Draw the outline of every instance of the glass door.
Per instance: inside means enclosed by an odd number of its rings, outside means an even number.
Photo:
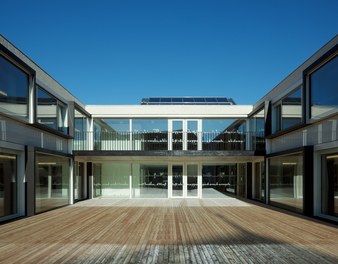
[[[187,120],[187,150],[197,150],[198,148],[198,121],[196,120]]]
[[[172,197],[183,197],[183,165],[173,165],[172,168]]]
[[[198,132],[202,130],[201,124],[202,124],[201,120],[169,120],[169,131],[171,134],[171,144],[169,150],[197,150],[202,148],[201,137]]]
[[[187,167],[187,183],[184,187],[186,190],[186,196],[189,197],[197,197],[198,195],[198,165],[196,164],[188,164]]]
[[[172,180],[171,197],[176,198],[187,198],[198,197],[199,191],[198,192],[199,187],[198,178],[198,164],[173,164],[172,167]]]
[[[86,189],[87,189],[85,173],[84,168],[84,163],[82,162],[77,162],[76,160],[75,165],[74,185],[74,200],[78,200],[85,199],[87,195],[86,194]]]
[[[183,142],[184,142],[183,137],[183,120],[173,120],[172,123],[172,150],[183,150],[184,145]]]

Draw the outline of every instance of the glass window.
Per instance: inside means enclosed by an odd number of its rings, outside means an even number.
[[[100,168],[95,170],[94,177],[96,177],[94,181],[96,185],[95,189],[98,189],[96,196],[108,197],[125,198],[129,198],[130,194],[129,186],[130,166],[128,163],[120,163],[104,162],[99,163],[95,163],[93,168]]]
[[[198,195],[198,165],[196,164],[188,164],[187,167],[187,197],[197,197]]]
[[[338,89],[338,56],[335,56],[334,58],[310,75],[311,113],[311,118],[318,119],[335,112],[338,110],[338,93],[336,92]]]
[[[273,132],[276,132],[281,131],[282,125],[282,106],[280,101],[279,103],[274,106],[273,111]]]
[[[74,164],[74,176],[73,180],[74,190],[74,199],[77,200],[85,199],[87,196],[87,182],[85,174],[85,168],[84,170],[85,163],[76,161]]]
[[[202,150],[241,150],[245,149],[245,124],[244,120],[228,119],[202,119]]]
[[[302,122],[302,100],[301,89],[297,89],[296,91],[284,98],[283,97],[282,104],[282,129],[286,129]]]
[[[94,121],[94,146],[95,150],[131,150],[130,141],[130,130],[129,119],[109,119],[95,118]]]
[[[252,150],[264,150],[265,148],[265,111],[263,107],[261,110],[260,110],[250,118],[250,132],[251,138]]]
[[[225,197],[225,193],[233,194],[237,194],[237,164],[228,164],[224,165],[203,165],[202,170],[202,198],[220,198]]]
[[[87,146],[88,130],[87,126],[88,124],[88,117],[79,111],[75,109],[74,114],[74,142],[73,140],[74,145],[74,147],[73,145],[74,150],[82,150],[87,149],[86,146]]]
[[[17,159],[15,155],[8,154],[0,152],[0,217],[10,215],[17,213],[17,173],[16,169],[17,163]]]
[[[28,117],[28,96],[29,76],[13,64],[0,55],[0,110],[7,114],[12,115],[17,117],[26,118]]]
[[[44,125],[48,127],[59,131],[65,134],[68,134],[68,126],[67,109],[66,105],[42,89],[37,87],[37,122]]]
[[[135,198],[168,198],[168,164],[133,164],[132,169],[132,196]]]
[[[173,165],[172,168],[172,197],[183,197],[183,165]]]
[[[133,134],[132,132],[133,146],[133,150],[168,150],[168,120],[164,119],[132,119],[132,126]]]
[[[69,158],[60,156],[48,155],[49,154],[36,153],[36,164],[35,187],[36,213],[41,212],[61,206],[69,204]]]
[[[102,163],[93,163],[93,190],[94,188],[93,193],[94,191],[93,196],[96,197],[100,197],[102,194]]]
[[[279,206],[287,209],[291,209],[295,211],[302,212],[303,210],[303,153],[296,153],[294,154],[269,158],[269,180],[270,200],[270,204]]]
[[[252,191],[253,191],[252,195],[253,199],[264,201],[265,197],[265,167],[264,169],[265,163],[263,162],[256,162],[258,163],[254,163],[254,171],[253,180],[252,182],[253,186]]]
[[[119,132],[121,133],[130,131],[129,123],[129,119],[109,119],[95,118],[94,121],[95,128],[102,130],[100,131],[115,132]]]
[[[331,216],[338,217],[338,153],[334,153],[336,154],[331,154],[322,156],[322,176],[321,174],[322,179],[321,198],[322,200],[321,213],[327,215]]]
[[[274,132],[277,132],[291,127],[301,123],[302,121],[302,96],[301,89],[299,88],[284,98],[274,106],[273,113],[274,111],[273,118],[274,118],[273,122]]]

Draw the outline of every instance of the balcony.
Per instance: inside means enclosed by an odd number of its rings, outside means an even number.
[[[74,137],[73,150],[78,151],[88,151],[92,150],[99,151],[150,151],[185,150],[212,151],[265,151],[265,142],[264,133],[260,132],[247,132],[243,133],[238,131],[208,132],[110,132],[105,131],[103,132],[76,132]]]

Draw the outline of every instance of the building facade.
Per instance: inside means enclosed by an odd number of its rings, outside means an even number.
[[[338,66],[337,51],[338,35],[331,40],[254,105],[236,105],[233,99],[222,97],[161,97],[143,98],[140,105],[118,106],[106,105],[102,106],[86,105],[81,102],[5,38],[0,35],[0,220],[4,221],[18,217],[29,216],[85,199],[103,197],[137,199],[142,198],[164,199],[185,198],[199,199],[204,198],[240,197],[252,199],[306,215],[338,222],[338,146],[337,135],[338,103]]]

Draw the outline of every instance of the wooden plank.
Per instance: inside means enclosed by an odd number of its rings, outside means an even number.
[[[167,199],[152,200],[148,199],[93,199],[24,219],[0,225],[0,263],[225,263],[229,262],[256,263],[267,262],[290,263],[333,263],[338,262],[338,230],[337,226],[304,217],[268,206],[231,199],[207,199],[203,200]]]

